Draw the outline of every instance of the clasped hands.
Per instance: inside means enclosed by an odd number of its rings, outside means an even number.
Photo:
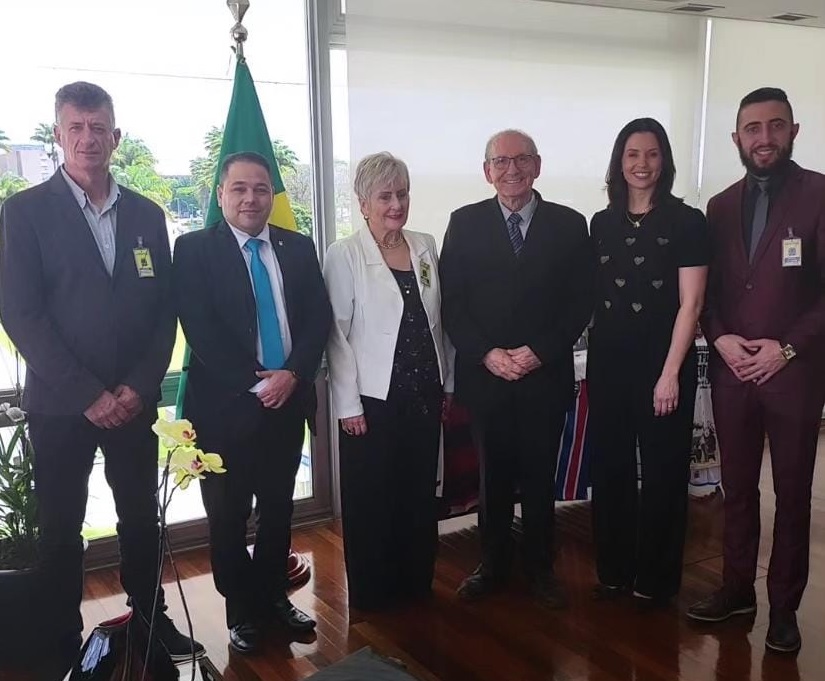
[[[508,349],[496,348],[488,352],[483,359],[484,366],[494,375],[508,381],[517,381],[541,367],[541,362],[529,346],[525,345],[514,349]]]
[[[143,403],[141,397],[128,385],[120,384],[113,391],[105,390],[84,412],[84,416],[93,424],[99,428],[112,429],[124,425],[136,417],[143,409]]]
[[[780,342],[773,339],[764,339],[748,340],[738,335],[732,334],[727,334],[719,337],[715,342],[714,346],[726,364],[738,379],[743,382],[752,382],[758,385],[763,385],[786,366],[789,361],[782,355]]]
[[[256,372],[256,376],[260,379],[266,380],[264,386],[257,392],[257,396],[265,408],[277,409],[283,406],[291,396],[298,384],[298,380],[292,371],[285,370],[265,370]]]

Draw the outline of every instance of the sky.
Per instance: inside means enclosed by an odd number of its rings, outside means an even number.
[[[190,160],[203,154],[203,136],[212,126],[223,126],[231,93],[234,62],[229,33],[234,21],[223,0],[0,0],[0,53],[4,66],[0,75],[0,127],[14,143],[27,143],[37,123],[53,123],[54,92],[63,84],[83,79],[104,86],[114,99],[117,124],[123,132],[144,140],[158,159],[158,170],[163,174],[188,174]],[[302,162],[310,162],[310,130],[303,0],[253,0],[244,20],[249,35],[245,51],[272,138],[280,138],[294,150]],[[346,60],[343,52],[333,52],[333,103],[334,151],[336,158],[350,158],[346,113]]]

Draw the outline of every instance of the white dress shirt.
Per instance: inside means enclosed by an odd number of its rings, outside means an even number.
[[[533,192],[531,200],[523,207],[518,211],[512,211],[503,204],[500,199],[498,200],[505,222],[509,220],[510,216],[515,212],[519,213],[522,219],[519,227],[523,238],[525,238],[533,216],[537,207],[538,199],[535,192]]]
[[[259,250],[259,254],[268,274],[275,302],[285,359],[289,357],[292,347],[292,343],[285,300],[283,278],[282,272],[274,249],[271,243],[269,227],[265,227],[257,237],[252,237],[248,234],[227,223],[236,239],[244,259],[254,294],[254,287],[250,265],[251,261],[251,253],[244,247],[248,240],[256,238],[264,243]],[[257,360],[261,363],[263,358],[262,345],[259,326],[258,328],[256,343],[256,350]],[[265,380],[261,380],[249,391],[257,394],[262,388]]]
[[[120,189],[110,174],[109,179],[110,185],[109,194],[101,210],[90,200],[84,189],[77,184],[68,174],[62,165],[60,171],[79,205],[89,226],[108,273],[112,275],[116,256],[116,231],[117,203],[120,197]]]

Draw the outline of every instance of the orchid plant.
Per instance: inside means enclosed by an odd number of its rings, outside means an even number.
[[[3,402],[0,406],[0,417],[11,427],[11,435],[7,441],[0,435],[0,569],[16,569],[33,567],[36,556],[37,528],[37,505],[34,490],[34,453],[28,437],[25,413],[21,408]]]

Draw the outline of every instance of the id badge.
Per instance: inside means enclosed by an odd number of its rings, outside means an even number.
[[[789,229],[787,237],[782,240],[782,267],[802,267],[802,242],[801,238],[797,238],[793,235],[793,231]]]
[[[151,278],[155,276],[150,250],[147,248],[138,247],[133,249],[134,258],[139,278]]]
[[[421,282],[424,287],[428,287],[431,286],[431,267],[429,263],[421,261],[420,265],[421,277]]]

